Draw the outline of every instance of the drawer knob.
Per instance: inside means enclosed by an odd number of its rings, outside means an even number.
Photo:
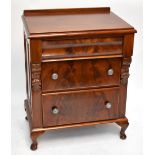
[[[106,104],[106,108],[109,109],[111,109],[112,105],[112,103],[108,102]]]
[[[58,74],[57,73],[53,73],[51,77],[53,80],[57,80],[58,78]]]
[[[106,73],[110,76],[112,76],[114,74],[114,70],[111,68],[107,70],[109,71]]]
[[[53,107],[52,110],[53,115],[54,114],[58,114],[59,113],[59,109],[57,107]]]

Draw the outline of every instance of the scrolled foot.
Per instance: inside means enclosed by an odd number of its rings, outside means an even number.
[[[127,137],[125,133],[120,133],[120,139],[125,140]]]
[[[37,149],[37,144],[38,146],[37,142],[33,142],[30,147],[30,149],[34,151],[35,150]]]
[[[120,139],[125,140],[127,137],[125,133],[126,130],[129,125],[128,120],[127,120],[123,122],[117,122],[117,123],[121,128],[120,135]]]
[[[32,143],[30,147],[31,150],[36,150],[38,145],[37,140],[38,137],[42,135],[45,131],[34,131],[36,132],[31,132],[31,135]]]

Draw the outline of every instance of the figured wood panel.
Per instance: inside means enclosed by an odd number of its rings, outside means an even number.
[[[118,54],[122,54],[123,44],[123,38],[121,37],[107,37],[103,38],[91,38],[68,40],[59,40],[55,41],[51,40],[43,40],[42,45],[43,50],[42,57],[43,60],[49,59],[53,59],[68,57],[75,57],[90,56],[109,55]]]
[[[119,88],[112,88],[108,89],[99,89],[87,90],[71,92],[47,94],[42,95],[43,118],[43,126],[46,127],[51,126],[55,126],[67,124],[72,124],[84,122],[90,122],[102,120],[114,119],[119,118],[119,110],[118,112],[119,106]],[[55,107],[59,110],[59,114],[53,114],[52,111],[53,107]],[[111,109],[107,109],[105,105],[106,105],[107,101],[112,103],[112,105]]]
[[[91,87],[95,86],[95,87],[119,85],[120,83],[120,75],[121,59],[119,58],[116,58],[112,59],[108,59],[88,60],[70,61],[58,62],[42,63],[42,90],[43,92],[50,91],[54,91],[72,89],[77,89]],[[110,69],[112,68],[114,72],[112,76],[108,75],[108,70]],[[54,80],[52,78],[52,74],[55,74],[54,73],[58,74],[58,79]]]

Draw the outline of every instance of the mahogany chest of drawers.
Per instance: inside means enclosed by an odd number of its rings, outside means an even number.
[[[129,74],[129,68],[133,51],[134,34],[136,31],[134,28],[117,16],[108,8],[94,8],[72,9],[38,10],[25,10],[22,17],[24,26],[25,65],[26,73],[26,82],[27,98],[25,101],[25,110],[27,114],[26,118],[29,122],[30,130],[30,136],[32,140],[31,149],[33,150],[37,149],[37,138],[46,131],[56,129],[85,126],[109,123],[116,123],[121,127],[120,136],[121,140],[126,138],[125,131],[128,126],[128,120],[125,115],[127,90],[127,86]]]

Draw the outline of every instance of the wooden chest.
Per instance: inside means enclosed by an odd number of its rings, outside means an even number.
[[[33,150],[37,149],[37,138],[46,131],[54,129],[64,128],[85,126],[109,123],[116,123],[121,127],[120,136],[121,140],[126,138],[125,131],[129,124],[125,114],[126,105],[127,87],[129,72],[129,68],[133,51],[133,46],[135,29],[120,18],[110,11],[110,8],[84,8],[82,9],[67,9],[45,10],[25,10],[22,17],[24,26],[25,65],[26,73],[26,82],[27,98],[25,101],[25,109],[27,113],[26,119],[29,121],[30,129],[30,134],[32,141],[31,149]]]

